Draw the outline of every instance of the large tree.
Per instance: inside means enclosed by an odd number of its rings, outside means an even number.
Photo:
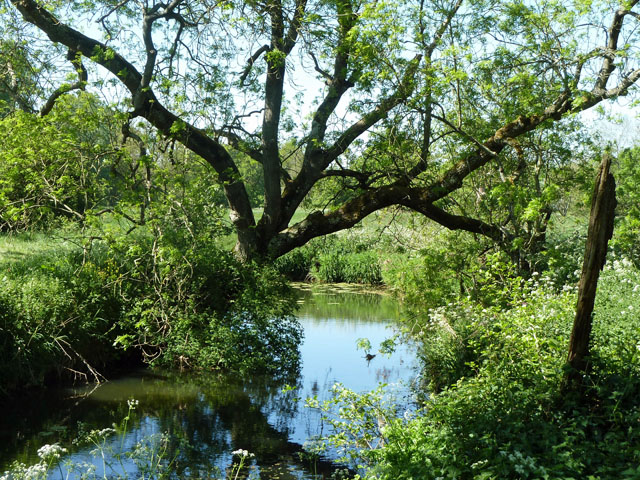
[[[429,0],[395,1],[339,0],[161,1],[149,0],[59,1],[9,0],[13,7],[54,45],[51,54],[69,58],[70,73],[86,74],[81,60],[103,67],[92,72],[94,78],[107,72],[113,82],[102,84],[113,93],[118,85],[128,94],[127,122],[145,119],[161,133],[180,142],[209,163],[223,186],[238,239],[236,251],[240,257],[279,256],[314,238],[353,226],[374,211],[394,205],[405,206],[449,228],[478,233],[506,245],[518,235],[499,222],[464,214],[449,198],[487,165],[500,169],[510,163],[522,172],[521,162],[508,162],[509,155],[528,163],[535,155],[522,153],[532,133],[603,102],[631,92],[640,76],[637,1],[531,2],[498,0]],[[242,177],[234,160],[233,150],[241,152],[263,167],[264,211],[257,222]],[[295,212],[312,190],[337,179],[347,193],[334,208],[314,211],[297,224],[290,224]],[[303,100],[316,81],[321,80],[315,101]]]

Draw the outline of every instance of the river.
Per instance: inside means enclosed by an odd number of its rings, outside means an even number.
[[[374,354],[381,342],[393,334],[390,326],[399,313],[398,304],[389,296],[330,288],[318,289],[300,288],[298,316],[306,334],[301,348],[302,368],[298,378],[288,381],[296,389],[285,389],[284,382],[262,377],[242,379],[233,376],[181,374],[148,370],[142,370],[101,385],[52,390],[20,400],[6,410],[0,421],[0,473],[15,459],[30,465],[37,460],[37,450],[44,444],[59,443],[70,451],[64,460],[95,465],[97,477],[104,473],[102,460],[90,451],[96,448],[74,445],[71,440],[94,429],[104,429],[121,422],[129,413],[129,401],[136,400],[124,435],[114,435],[103,440],[104,446],[114,450],[129,450],[141,442],[167,431],[175,440],[169,443],[164,459],[174,459],[180,476],[215,478],[229,476],[234,451],[244,449],[252,454],[242,475],[262,479],[307,479],[330,478],[333,468],[329,462],[304,455],[301,446],[311,438],[330,431],[319,412],[304,406],[305,398],[315,396],[322,400],[330,398],[330,389],[338,381],[351,390],[362,392],[374,389],[381,382],[389,384],[389,390],[401,404],[411,405],[409,382],[415,373],[414,356],[407,347],[400,347],[389,357],[378,354],[368,362],[365,352],[356,348],[358,339],[368,338]],[[107,467],[108,477],[124,472],[131,478],[139,478],[135,459],[121,457],[118,461],[107,457],[105,464],[115,464],[112,471]],[[70,472],[64,467],[50,472],[49,479],[65,478]],[[335,452],[328,451],[326,457],[336,456]]]

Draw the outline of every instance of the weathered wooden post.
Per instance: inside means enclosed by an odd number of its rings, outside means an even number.
[[[569,345],[568,360],[570,367],[566,376],[567,385],[579,385],[584,374],[588,372],[590,366],[588,361],[590,337],[592,328],[592,316],[599,274],[605,263],[608,243],[613,234],[614,216],[614,211],[617,204],[615,193],[615,181],[613,175],[609,172],[611,164],[611,159],[610,155],[605,155],[600,166],[593,194],[584,259],[578,293],[576,313]]]

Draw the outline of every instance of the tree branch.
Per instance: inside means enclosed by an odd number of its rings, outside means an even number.
[[[389,113],[391,110],[409,97],[413,91],[415,85],[414,80],[422,55],[418,53],[409,63],[406,69],[400,84],[392,95],[382,100],[374,110],[368,113],[345,130],[338,138],[335,143],[324,152],[321,168],[324,169],[340,155],[345,152],[350,145],[361,135]]]
[[[639,0],[632,0],[626,3],[625,8],[618,9],[614,15],[608,33],[608,41],[605,51],[604,60],[593,89],[594,93],[605,89],[611,74],[616,69],[614,61],[617,53],[619,36],[621,32],[624,21],[624,17],[629,14],[632,8],[637,4]]]
[[[247,192],[240,178],[238,169],[229,154],[221,144],[206,135],[200,130],[166,109],[158,100],[150,87],[143,88],[143,76],[133,65],[112,49],[63,23],[34,0],[10,0],[19,11],[25,20],[39,28],[54,42],[60,43],[79,52],[86,57],[103,66],[120,80],[132,94],[132,102],[135,107],[131,117],[142,116],[163,134],[176,139],[205,160],[215,169],[223,186],[230,208],[230,216],[239,237],[237,254],[241,257],[248,257],[252,254],[245,249],[255,248],[256,242],[255,221]],[[172,5],[180,2],[174,1]]]
[[[239,80],[240,87],[248,86],[244,83],[250,73],[252,68],[254,64],[262,54],[270,50],[269,45],[264,45],[258,49],[247,61],[247,65],[244,70]]]
[[[50,95],[45,104],[40,110],[39,115],[43,117],[49,114],[53,108],[58,98],[65,94],[78,89],[85,90],[88,79],[88,73],[82,62],[80,53],[70,48],[67,54],[67,60],[71,61],[75,68],[78,76],[78,81],[72,84],[63,85],[57,89]]]

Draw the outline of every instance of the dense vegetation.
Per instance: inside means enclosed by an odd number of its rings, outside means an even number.
[[[119,364],[144,361],[158,365],[243,372],[269,372],[275,375],[296,374],[297,346],[302,334],[293,313],[293,299],[285,282],[269,267],[240,262],[224,244],[230,229],[221,218],[226,209],[216,204],[217,188],[208,183],[209,178],[175,157],[166,165],[154,165],[153,176],[158,185],[150,188],[135,174],[139,169],[149,175],[144,158],[132,159],[127,149],[114,148],[112,113],[88,94],[61,100],[46,118],[18,112],[0,121],[1,125],[15,134],[2,138],[1,224],[6,233],[0,244],[3,279],[0,290],[0,391],[4,396],[13,390],[68,378],[98,380]],[[80,129],[78,112],[87,118]]]
[[[368,478],[639,478],[640,323],[637,309],[640,292],[640,147],[615,145],[586,128],[579,113],[634,92],[640,79],[637,0],[591,2],[451,1],[379,2],[279,0],[240,2],[149,2],[0,0],[0,133],[0,184],[0,396],[62,379],[100,380],[116,365],[142,361],[171,367],[286,376],[296,373],[301,330],[293,315],[295,306],[284,278],[328,282],[354,282],[386,286],[404,300],[406,312],[399,340],[416,343],[423,365],[420,410],[402,415],[379,393],[360,395],[337,386],[334,401],[315,406],[334,416],[336,435],[325,439],[341,447]],[[590,335],[591,351],[577,384],[568,382],[567,353],[596,165],[613,156],[619,202],[609,259],[602,277]],[[318,85],[318,99],[306,102],[309,85]]]
[[[367,467],[366,478],[475,478],[591,478],[606,479],[638,477],[638,446],[640,442],[638,395],[640,391],[639,316],[637,309],[640,292],[640,269],[627,260],[616,259],[604,270],[594,320],[592,369],[585,381],[584,390],[578,394],[563,390],[565,353],[575,306],[576,290],[568,286],[559,290],[549,277],[535,277],[527,282],[515,276],[499,295],[503,305],[483,305],[468,299],[433,309],[423,315],[411,316],[405,325],[406,333],[418,343],[425,366],[423,378],[428,397],[422,410],[415,412],[400,412],[380,394],[363,396],[338,388],[334,401],[322,406],[341,432],[328,440],[344,449],[345,456]],[[375,448],[362,449],[364,438]]]

